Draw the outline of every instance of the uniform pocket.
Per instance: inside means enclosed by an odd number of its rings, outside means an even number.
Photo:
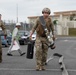
[[[42,44],[40,40],[41,39],[36,39],[35,44],[36,49],[37,48],[42,46]]]

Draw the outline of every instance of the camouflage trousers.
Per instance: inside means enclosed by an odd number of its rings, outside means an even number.
[[[2,62],[2,48],[1,39],[0,42],[0,62]]]
[[[35,53],[36,57],[36,60],[37,66],[44,66],[46,62],[47,58],[48,47],[46,43],[47,43],[47,39],[45,38],[37,38],[35,43],[36,51],[36,55]]]

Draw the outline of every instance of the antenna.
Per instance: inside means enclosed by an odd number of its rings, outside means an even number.
[[[18,3],[16,8],[17,14],[17,23],[18,21]]]

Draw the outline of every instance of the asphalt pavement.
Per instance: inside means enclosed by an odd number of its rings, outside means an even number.
[[[3,48],[3,61],[4,62],[0,63],[0,75],[62,75],[61,72],[60,67],[58,63],[59,59],[58,57],[55,57],[53,60],[49,61],[47,65],[46,66],[46,70],[44,71],[36,71],[35,69],[36,65],[35,58],[35,55],[33,59],[28,59],[27,60],[26,55],[22,56],[21,57],[17,51],[15,51],[11,54],[13,54],[13,56],[8,56],[6,55],[8,50],[8,46],[7,48]],[[58,37],[56,41],[55,40],[56,49],[52,50],[49,48],[48,53],[48,59],[51,55],[52,57],[52,54],[57,53],[59,53],[63,55],[64,57],[64,62],[69,74],[70,75],[76,75],[76,37],[72,38],[74,37]],[[23,52],[27,52],[27,45],[22,45],[24,46],[21,46]]]

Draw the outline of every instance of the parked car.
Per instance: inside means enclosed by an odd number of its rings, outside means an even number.
[[[5,36],[1,36],[1,41],[2,45],[5,45],[3,46],[8,47],[8,45],[7,40]]]
[[[6,37],[8,45],[12,45],[11,44],[12,35]]]
[[[6,37],[8,45],[12,44],[11,43],[12,35],[10,31],[11,30],[7,30],[7,37]]]
[[[1,41],[2,45],[5,45],[3,46],[8,47],[11,43],[12,36],[10,31],[9,30],[5,30],[7,31],[7,36],[1,35]],[[1,29],[0,28],[0,30],[1,30]]]
[[[35,41],[36,39],[36,32],[34,32],[32,36],[32,41]]]
[[[18,36],[19,34],[19,41],[20,45],[24,45],[28,43],[29,37],[29,32],[27,31],[19,31]]]

